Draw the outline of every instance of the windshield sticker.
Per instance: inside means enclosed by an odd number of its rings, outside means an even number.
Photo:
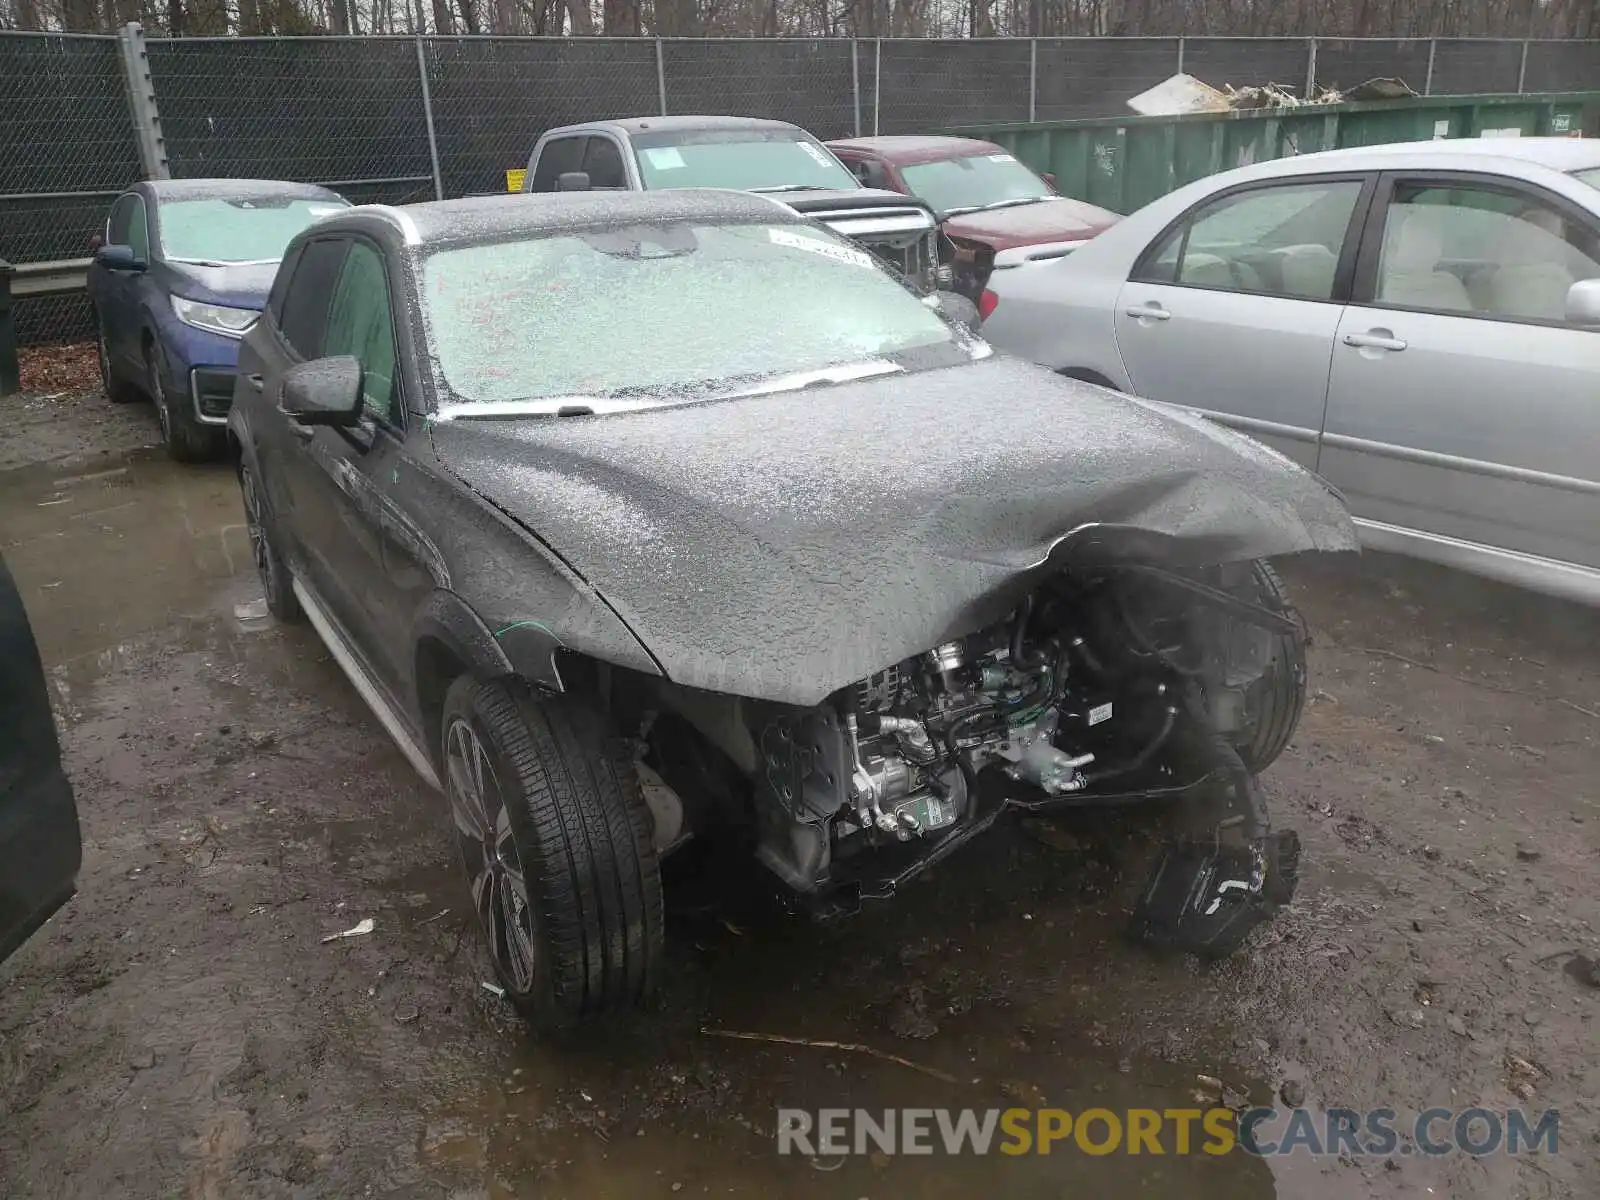
[[[783,228],[768,228],[769,240],[774,244],[818,254],[848,264],[875,270],[878,266],[872,256],[862,251],[822,240]]]
[[[345,206],[330,204],[314,204],[309,206],[307,210],[310,215],[320,218],[342,212]]]
[[[1014,156],[1007,153],[992,154],[987,156],[989,161],[998,163],[1011,162],[1015,161]]]
[[[659,170],[666,170],[683,168],[685,164],[683,157],[677,148],[671,146],[646,149],[641,151],[651,166]]]
[[[822,148],[810,142],[803,141],[798,144],[820,167],[829,168],[834,166],[833,162]]]

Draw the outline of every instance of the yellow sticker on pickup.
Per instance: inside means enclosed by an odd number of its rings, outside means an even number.
[[[507,192],[512,193],[522,192],[527,172],[525,168],[506,169],[505,175]]]

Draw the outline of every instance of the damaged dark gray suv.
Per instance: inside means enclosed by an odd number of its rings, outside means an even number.
[[[824,915],[888,894],[1010,813],[1181,796],[1193,832],[1168,847],[1135,912],[1143,935],[1205,953],[1226,953],[1294,888],[1296,840],[1272,829],[1256,777],[1287,744],[1305,696],[1304,633],[1266,557],[1357,545],[1345,506],[1321,481],[1270,450],[1212,425],[1000,357],[848,241],[757,196],[687,190],[642,194],[521,196],[347,211],[315,225],[291,245],[262,320],[245,336],[229,429],[260,574],[274,614],[309,619],[417,770],[447,796],[474,904],[503,986],[530,1018],[556,1024],[644,998],[663,954],[661,860],[693,837],[736,832],[795,901]]]

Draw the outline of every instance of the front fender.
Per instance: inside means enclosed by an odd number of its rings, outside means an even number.
[[[443,646],[472,674],[480,678],[494,678],[516,673],[516,668],[490,629],[467,603],[455,593],[441,589],[433,592],[417,613],[413,627],[413,643],[419,646],[431,640]],[[544,674],[548,677],[554,673],[553,663],[545,656],[549,665]],[[542,684],[541,680],[534,676],[533,681]]]

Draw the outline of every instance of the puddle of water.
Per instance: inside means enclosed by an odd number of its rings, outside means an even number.
[[[0,546],[21,590],[45,663],[54,666],[116,652],[119,646],[188,618],[218,614],[218,591],[232,589],[228,604],[258,596],[236,481],[226,464],[182,467],[149,452],[135,452],[108,469],[76,474],[47,466],[25,468],[0,474]]]
[[[862,1108],[880,1115],[884,1109],[940,1108],[989,1110],[1044,1103],[1071,1111],[1196,1108],[1193,1077],[1177,1069],[1142,1066],[1125,1075],[1115,1065],[1062,1048],[1001,1049],[983,1029],[965,1029],[955,1037],[913,1048],[893,1042],[894,1049],[943,1069],[973,1071],[980,1061],[993,1076],[952,1085],[898,1066],[829,1050],[705,1042],[677,1048],[704,1056],[697,1067],[661,1069],[646,1045],[617,1046],[641,1062],[596,1082],[591,1064],[551,1054],[538,1074],[568,1081],[561,1088],[527,1088],[536,1068],[510,1077],[475,1110],[452,1106],[451,1112],[483,1159],[486,1179],[500,1181],[518,1196],[535,1183],[575,1197],[664,1195],[680,1186],[684,1194],[881,1197],[1112,1195],[1263,1198],[1275,1195],[1267,1165],[1242,1155],[1170,1154],[1162,1155],[1086,1154],[1068,1138],[1043,1155],[1008,1156],[998,1152],[1001,1134],[987,1155],[926,1155],[819,1157],[777,1153],[776,1109]],[[642,1119],[632,1112],[661,1109]]]
[[[1105,974],[1151,969],[1136,953],[1106,945],[1102,928],[1122,915],[1092,913],[1012,864],[1004,841],[963,861],[959,878],[908,890],[898,903],[841,928],[820,929],[800,919],[754,915],[739,902],[671,921],[666,987],[658,1011],[573,1040],[511,1034],[493,1080],[474,1097],[441,1097],[436,1145],[423,1140],[422,1157],[444,1169],[483,1162],[470,1173],[494,1195],[640,1196],[678,1194],[873,1197],[1126,1195],[1243,1199],[1275,1195],[1269,1166],[1244,1155],[1171,1154],[1126,1154],[1088,1155],[1069,1140],[1043,1155],[865,1155],[819,1160],[776,1152],[778,1108],[955,1109],[1061,1108],[1068,1111],[1203,1108],[1201,1071],[1265,1103],[1271,1089],[1223,1065],[1181,1065],[1119,1052],[1117,1023],[1137,1016],[1119,1010],[1139,984]],[[873,1045],[959,1082],[847,1050],[727,1039],[705,1033],[710,1028]],[[465,915],[460,880],[439,875],[399,879],[396,886],[427,891],[413,912],[448,906]],[[894,1010],[912,981],[925,990],[931,1037],[894,1036]]]

